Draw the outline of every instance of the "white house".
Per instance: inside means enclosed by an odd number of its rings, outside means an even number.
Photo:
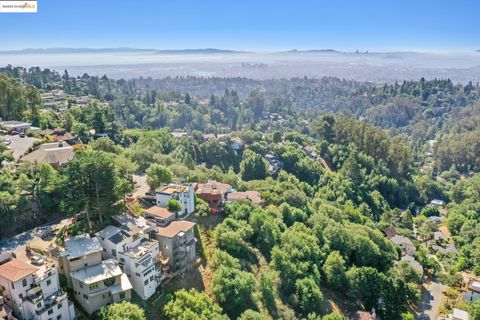
[[[159,283],[160,275],[160,269],[156,267],[156,262],[159,257],[159,245],[157,241],[150,239],[148,235],[143,229],[131,223],[128,227],[124,225],[120,227],[110,225],[96,234],[103,249],[103,258],[113,258],[118,260],[121,267],[128,276],[133,288],[142,299],[148,299],[154,294]]]
[[[68,287],[72,287],[70,272],[98,264],[102,261],[102,248],[97,238],[91,238],[87,235],[83,235],[81,236],[73,237],[66,240],[66,250],[60,253],[57,261],[57,265],[60,273],[65,275],[67,279],[67,283]]]
[[[185,215],[193,213],[195,209],[195,192],[192,184],[186,185],[174,184],[172,183],[167,185],[160,187],[155,190],[156,200],[157,206],[165,208],[167,204],[170,199],[177,199],[180,203],[180,210],[176,213],[179,215]]]
[[[91,314],[109,304],[131,299],[131,292],[132,286],[126,274],[121,269],[117,261],[113,259],[102,261],[98,264],[90,267],[84,268],[71,272],[72,281],[75,298],[87,313]]]
[[[26,122],[18,121],[0,121],[0,128],[7,131],[11,131],[24,132],[31,129],[31,124]]]
[[[68,300],[67,295],[60,288],[57,270],[53,265],[47,263],[37,266],[33,266],[30,261],[22,261],[12,257],[0,262],[0,285],[4,307],[7,314],[12,311],[15,316],[20,319],[31,320],[29,319],[42,320],[54,319],[73,320],[75,317],[75,312],[73,304]]]
[[[451,319],[456,320],[470,320],[468,312],[455,308],[454,307]]]
[[[66,240],[66,250],[60,254],[58,261],[59,269],[67,277],[67,283],[73,290],[76,299],[82,306],[86,312],[90,314],[111,303],[117,302],[130,299],[132,286],[126,274],[124,274],[116,260],[102,261],[102,257],[103,249],[96,237],[91,238],[87,235],[82,235]]]

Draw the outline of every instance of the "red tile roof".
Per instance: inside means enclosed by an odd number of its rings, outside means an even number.
[[[396,236],[396,234],[397,234],[395,229],[393,228],[387,228],[383,230],[383,232],[388,238],[392,238]]]
[[[0,266],[0,276],[13,282],[15,282],[28,276],[34,273],[39,270],[39,269],[31,265],[16,259],[13,259],[1,265]]]

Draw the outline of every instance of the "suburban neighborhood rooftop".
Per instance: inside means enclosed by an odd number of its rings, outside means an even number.
[[[121,275],[123,273],[115,259],[110,259],[102,261],[100,264],[94,266],[81,269],[77,271],[71,273],[72,277],[84,283],[89,284],[97,282],[103,280]]]
[[[164,227],[158,227],[157,229],[157,233],[161,236],[165,237],[172,238],[181,232],[185,232],[189,230],[195,226],[195,223],[188,221],[172,221],[168,226]]]
[[[11,260],[1,265],[0,266],[0,276],[9,280],[15,282],[37,272],[39,269],[25,262],[21,261],[17,259],[11,259]]]
[[[91,238],[87,235],[84,235],[71,238],[66,241],[66,246],[67,250],[62,253],[62,255],[66,256],[70,259],[81,257],[92,253],[99,252],[103,251],[101,246],[97,238]]]
[[[165,219],[172,217],[175,214],[164,208],[157,206],[153,206],[149,208],[145,210],[144,209],[144,213],[148,215]]]

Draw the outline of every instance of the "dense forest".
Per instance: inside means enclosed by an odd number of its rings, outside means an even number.
[[[420,80],[379,86],[334,78],[275,80],[188,78],[113,80],[106,77],[73,77],[50,70],[16,68],[10,66],[0,70],[0,116],[8,120],[26,120],[44,129],[62,127],[79,137],[75,158],[58,171],[47,165],[13,164],[5,146],[1,143],[0,212],[3,221],[18,222],[29,200],[23,195],[27,190],[42,211],[67,216],[82,212],[98,227],[107,224],[110,216],[120,211],[123,197],[134,189],[131,174],[147,172],[152,182],[156,175],[191,182],[204,182],[211,179],[231,184],[236,190],[259,190],[263,200],[263,208],[246,202],[227,205],[218,224],[213,227],[199,223],[198,232],[202,245],[201,255],[213,272],[209,293],[181,289],[170,296],[162,312],[169,319],[344,319],[342,315],[332,313],[329,301],[342,302],[345,317],[358,310],[374,311],[384,319],[412,319],[414,306],[420,301],[422,277],[407,263],[400,260],[402,251],[381,232],[387,228],[395,228],[399,234],[412,238],[416,232],[428,234],[436,228],[427,222],[432,209],[426,206],[433,199],[445,200],[448,214],[444,219],[458,252],[442,258],[444,268],[415,240],[416,258],[429,276],[437,276],[453,287],[458,285],[459,271],[480,274],[480,136],[478,126],[480,119],[480,89],[478,84],[457,85],[448,80]],[[41,93],[63,89],[69,106],[63,110],[42,106]],[[277,156],[284,166],[275,176],[269,173],[266,154]],[[233,138],[240,138],[245,144],[244,151],[233,150],[230,146]],[[91,97],[87,105],[76,105],[74,97]],[[480,319],[479,304],[465,305],[475,315]],[[96,139],[89,133],[92,129],[109,137]]]

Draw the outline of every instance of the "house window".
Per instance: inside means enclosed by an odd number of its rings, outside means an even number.
[[[62,304],[60,302],[58,305],[58,309],[61,309],[62,308]]]
[[[79,285],[82,290],[83,288],[83,284],[81,282]]]
[[[62,318],[62,315],[60,315],[62,314],[58,315],[56,319],[59,320],[63,319]]]
[[[88,300],[88,296],[85,294],[83,294],[83,298],[86,300]]]
[[[51,281],[49,278],[46,283],[48,287],[51,283]]]
[[[122,291],[119,295],[120,299],[125,299],[125,293],[123,292]]]
[[[37,304],[37,308],[41,308],[42,304],[41,302]]]
[[[89,290],[92,291],[98,289],[99,285],[98,287],[98,283],[94,283],[89,286]]]
[[[23,287],[26,287],[27,285],[27,280],[25,279],[23,279],[22,282]]]
[[[115,279],[116,281],[115,277],[114,277],[104,280],[105,287],[106,286],[108,287],[114,285],[115,283]]]
[[[149,281],[147,278],[144,282],[144,285],[147,285]]]
[[[48,311],[48,315],[54,314],[53,313],[53,309],[49,309]]]
[[[115,249],[111,249],[112,255],[113,256],[115,256],[115,258],[117,254]]]
[[[21,292],[19,295],[19,299],[23,299],[23,294]]]
[[[11,285],[12,289],[15,289],[14,284],[12,281]]]

